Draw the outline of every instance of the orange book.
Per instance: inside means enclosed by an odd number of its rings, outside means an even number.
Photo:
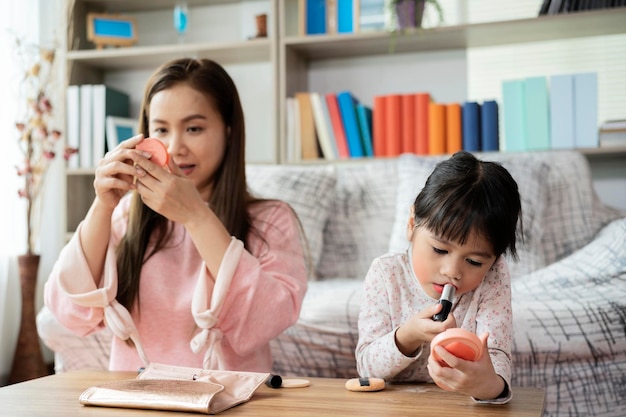
[[[393,157],[400,155],[402,143],[402,127],[401,123],[402,115],[402,110],[401,106],[402,104],[401,95],[395,94],[387,95],[385,109],[385,122],[386,132],[385,136],[387,155]]]
[[[415,94],[406,94],[401,97],[402,121],[402,140],[401,153],[416,153],[417,147],[417,143],[415,125]]]
[[[303,160],[317,159],[320,158],[320,154],[318,150],[318,146],[315,126],[313,112],[309,93],[305,92],[295,92],[295,97],[298,102],[299,109],[300,131],[300,135],[301,156]]]
[[[348,150],[347,140],[336,96],[333,92],[325,95],[325,99],[327,103],[328,109],[333,131],[335,138],[338,155],[340,159],[346,159],[350,158],[349,148]]]
[[[375,96],[373,104],[373,116],[372,120],[373,140],[373,152],[375,157],[380,157],[387,156],[387,153],[385,141],[385,134],[386,130],[385,121],[385,116],[386,96]]]
[[[429,119],[428,115],[429,109],[430,97],[430,93],[416,93],[415,105],[416,135],[417,142],[416,145],[416,153],[419,155],[429,155],[428,144],[429,130],[428,123]]]
[[[431,102],[429,106],[428,128],[429,132],[428,149],[430,155],[438,155],[446,153],[446,133],[445,129],[446,125],[445,116],[445,105],[437,103]]]
[[[461,107],[459,103],[450,103],[445,106],[446,136],[446,153],[453,154],[458,151],[462,150],[462,128]]]

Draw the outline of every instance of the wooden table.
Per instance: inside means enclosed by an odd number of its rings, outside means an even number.
[[[506,405],[488,405],[475,403],[465,395],[443,391],[434,384],[387,384],[385,390],[377,392],[351,392],[344,389],[345,379],[308,378],[312,385],[306,388],[274,389],[262,385],[248,402],[222,412],[220,416],[290,417],[325,416],[357,417],[376,416],[434,416],[441,417],[476,416],[487,417],[492,416],[541,417],[544,407],[545,395],[542,390],[533,388],[513,388],[513,401]],[[134,378],[137,374],[122,372],[90,371],[76,371],[44,377],[0,388],[0,414],[14,417],[123,416],[192,416],[197,414],[82,406],[79,402],[79,395],[88,387],[116,379]]]

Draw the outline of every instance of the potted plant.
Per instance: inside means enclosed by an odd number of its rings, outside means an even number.
[[[428,4],[432,5],[437,12],[439,24],[443,23],[443,10],[438,0],[389,0],[389,5],[391,9],[391,16],[395,17],[393,30],[398,30],[403,31],[421,27],[425,6]]]
[[[55,51],[26,43],[17,38],[16,45],[18,64],[23,72],[19,88],[19,103],[21,113],[16,123],[18,144],[23,156],[16,167],[17,175],[24,181],[17,193],[26,200],[26,225],[27,241],[26,252],[18,257],[22,304],[20,328],[9,383],[15,383],[47,374],[40,349],[38,335],[36,330],[34,305],[40,254],[36,252],[37,233],[42,209],[41,199],[47,173],[51,162],[56,156],[62,132],[54,127],[52,99],[55,95],[54,69]],[[67,159],[78,150],[66,148],[63,157]]]

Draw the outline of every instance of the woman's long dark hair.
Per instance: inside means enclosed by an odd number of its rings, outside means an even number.
[[[523,240],[522,208],[517,184],[508,171],[498,163],[480,160],[470,153],[463,151],[455,153],[451,158],[439,163],[428,178],[424,187],[415,199],[414,206],[415,224],[426,228],[447,240],[464,244],[473,230],[491,243],[494,253],[497,257],[507,252],[515,259],[517,258],[516,243],[516,234],[518,221],[520,235]]]
[[[215,107],[229,131],[224,157],[214,176],[213,189],[209,204],[231,235],[247,244],[247,238],[251,228],[251,220],[248,210],[248,205],[256,201],[248,192],[246,185],[245,166],[245,136],[244,115],[237,88],[228,73],[216,62],[206,59],[196,59],[187,58],[170,61],[158,68],[147,83],[143,100],[139,122],[139,131],[148,137],[149,108],[152,99],[157,93],[181,84],[187,84],[196,90],[204,94]],[[134,303],[139,301],[139,283],[141,270],[144,262],[166,245],[174,226],[164,217],[155,212],[143,203],[139,194],[134,192],[129,213],[128,228],[117,249],[118,289],[117,300],[130,310]]]

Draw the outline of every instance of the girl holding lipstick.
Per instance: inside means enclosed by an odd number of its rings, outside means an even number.
[[[481,161],[469,153],[461,151],[437,165],[412,205],[406,231],[410,245],[405,252],[386,254],[374,260],[365,278],[363,298],[358,322],[359,336],[356,354],[358,372],[361,377],[373,377],[399,381],[433,382],[470,396],[479,402],[502,403],[510,402],[512,324],[510,278],[504,254],[516,257],[516,231],[519,222],[521,232],[521,202],[516,182],[505,168],[494,162]],[[461,327],[480,336],[484,353],[478,361],[467,361],[455,356],[442,347],[434,347],[442,362],[429,355],[431,340],[447,329]],[[453,289],[452,310],[444,321],[432,320],[442,309],[442,304],[438,303],[446,284]]]

